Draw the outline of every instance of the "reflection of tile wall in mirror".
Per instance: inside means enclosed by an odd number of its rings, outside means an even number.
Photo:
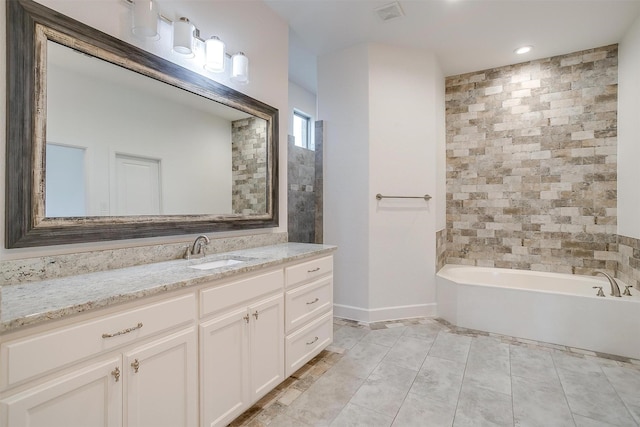
[[[232,122],[232,155],[233,171],[232,175],[233,213],[238,214],[262,214],[267,212],[266,188],[267,174],[266,159],[267,145],[266,128],[267,122],[262,119],[253,117]]]

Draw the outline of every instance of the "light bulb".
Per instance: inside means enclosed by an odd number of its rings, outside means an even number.
[[[194,27],[191,23],[188,18],[182,17],[177,21],[173,22],[173,51],[182,55],[193,55],[193,37]]]
[[[139,37],[154,38],[159,38],[157,29],[158,23],[158,14],[156,4],[154,0],[136,0],[133,5],[133,21],[132,30],[133,34]]]
[[[231,80],[237,83],[245,84],[248,83],[249,61],[247,56],[243,52],[239,52],[232,56],[232,65]]]
[[[207,71],[219,73],[224,71],[225,61],[225,44],[217,36],[213,36],[205,41],[205,63],[204,67]]]
[[[524,46],[517,48],[514,52],[517,54],[523,54],[527,53],[531,51],[533,47],[529,45],[528,46]]]

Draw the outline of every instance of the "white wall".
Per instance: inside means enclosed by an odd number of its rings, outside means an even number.
[[[310,134],[309,137],[313,147],[315,147],[315,122],[317,119],[317,100],[316,95],[312,93],[295,83],[296,82],[289,81],[289,108],[288,115],[289,123],[288,134],[293,136],[293,114],[295,109],[309,115],[311,124]]]
[[[370,130],[369,187],[368,200],[370,215],[369,233],[370,251],[370,321],[393,318],[425,316],[435,314],[435,199],[426,203],[423,199],[391,199],[375,200],[374,194],[419,196],[436,194],[437,123],[441,84],[443,78],[434,55],[423,51],[393,46],[371,45],[369,67],[369,100]]]
[[[317,102],[316,95],[308,91],[294,82],[289,81],[289,125],[288,129],[289,135],[293,135],[293,123],[292,119],[294,108],[308,114],[311,118],[312,123],[316,120],[317,114]]]
[[[338,245],[334,266],[334,302],[344,307],[366,308],[369,304],[369,182],[369,164],[368,49],[366,45],[359,45],[318,59],[318,119],[325,121],[324,138],[324,187],[323,191],[324,209],[324,243]]]
[[[431,315],[435,313],[435,244],[437,197],[437,157],[444,140],[444,115],[438,111],[444,105],[444,79],[434,55],[424,51],[374,44],[357,46],[319,59],[318,86],[318,118],[326,121],[325,152],[325,240],[340,246],[336,257],[335,286],[335,311],[337,315],[364,321]],[[379,202],[375,200],[375,193],[390,195],[431,195],[435,198],[428,203],[420,199],[385,199]]]
[[[618,204],[617,212],[618,216],[618,234],[633,238],[640,239],[640,191],[637,186],[640,181],[640,169],[637,164],[640,159],[640,78],[640,16],[628,31],[619,45],[618,82]]]
[[[287,143],[288,116],[288,24],[260,0],[241,1],[221,0],[213,2],[182,2],[162,1],[161,8],[173,18],[177,16],[190,16],[203,31],[204,36],[217,34],[225,41],[230,52],[243,50],[250,59],[250,84],[243,86],[234,86],[223,76],[211,74],[207,76],[277,108],[280,112],[279,133],[279,172],[281,177],[287,177],[286,147]],[[47,0],[42,3],[76,19],[126,41],[134,43],[147,50],[200,73],[205,73],[200,64],[190,60],[183,59],[169,52],[165,45],[170,40],[168,24],[160,23],[161,40],[157,42],[135,40],[130,34],[130,15],[128,5],[120,0],[73,1],[69,0]],[[15,259],[85,251],[186,241],[191,241],[193,236],[167,237],[44,247],[28,249],[5,249],[3,244],[0,248],[0,259]],[[219,236],[242,235],[256,233],[287,232],[286,218],[287,202],[286,179],[279,179],[280,204],[280,224],[278,228],[243,232],[219,233]],[[0,31],[0,81],[6,81],[6,31]],[[0,87],[0,128],[5,129],[6,113],[6,89],[3,83]],[[4,224],[4,199],[5,179],[4,174],[0,174],[0,222]],[[0,132],[0,165],[5,163],[5,132]],[[0,4],[0,27],[6,28],[6,0]],[[210,8],[210,13],[198,13],[201,8]],[[4,241],[4,225],[0,230],[0,240]]]

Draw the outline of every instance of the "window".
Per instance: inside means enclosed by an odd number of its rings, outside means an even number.
[[[311,118],[307,115],[299,111],[294,110],[293,117],[293,134],[295,141],[295,145],[312,150],[315,148],[311,141]]]

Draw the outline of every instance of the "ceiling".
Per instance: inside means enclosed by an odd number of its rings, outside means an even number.
[[[640,0],[398,0],[405,16],[388,21],[382,21],[373,10],[393,2],[393,0],[264,0],[266,4],[287,21],[290,27],[290,80],[316,94],[316,57],[361,43],[372,42],[423,49],[436,54],[444,73],[448,76],[547,57],[617,43],[640,14]],[[515,55],[514,50],[521,45],[533,45],[534,49],[526,55]]]

